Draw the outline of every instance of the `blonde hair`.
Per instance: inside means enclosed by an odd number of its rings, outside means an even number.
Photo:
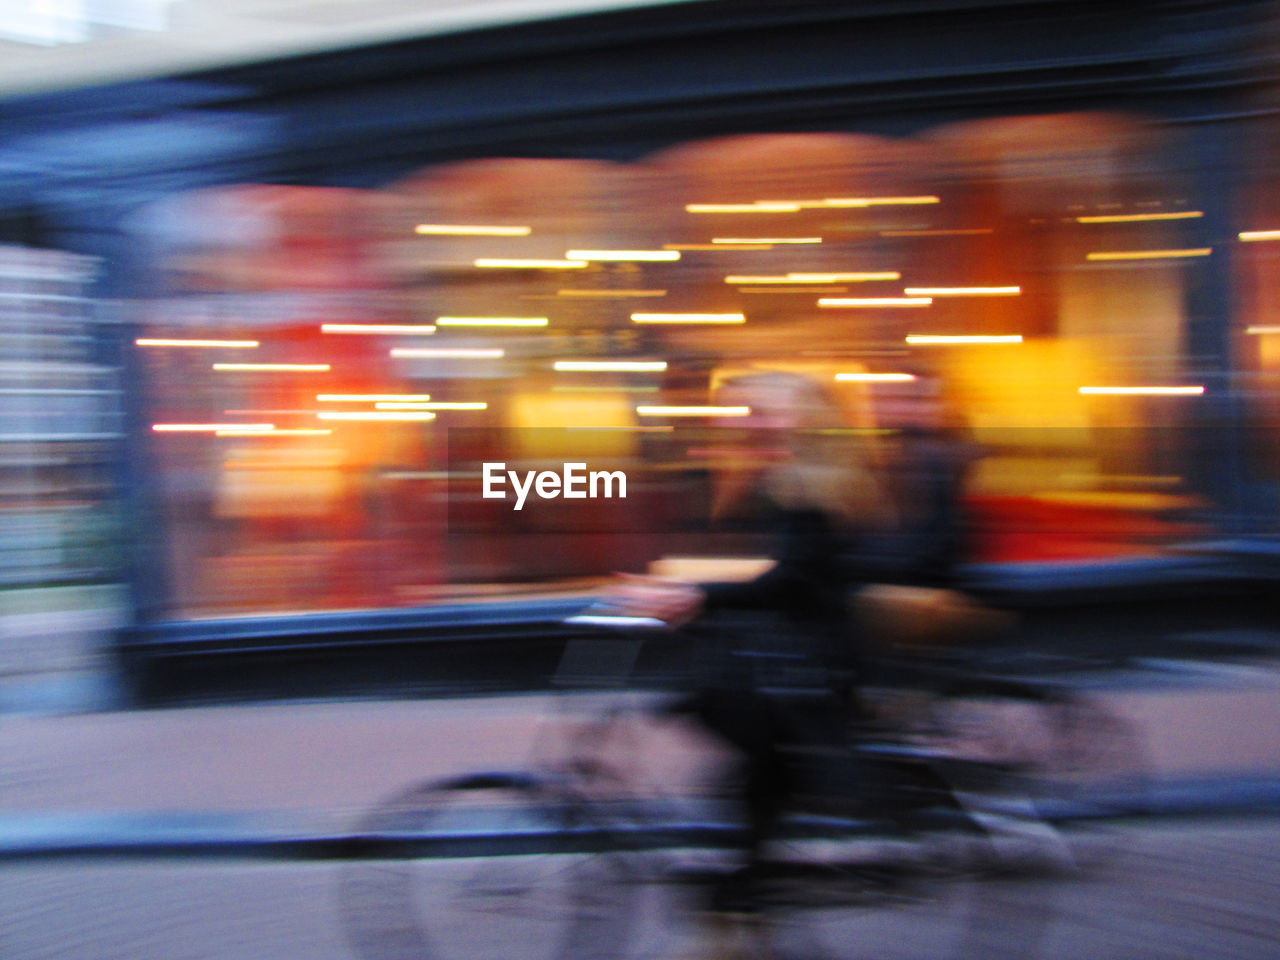
[[[847,528],[880,528],[892,522],[891,510],[870,465],[871,461],[863,438],[849,426],[838,403],[822,385],[807,375],[788,371],[765,370],[728,377],[716,386],[716,402],[739,401],[752,408],[752,418],[783,421],[790,457],[767,467],[762,478],[764,490],[773,502],[787,510],[817,509]]]

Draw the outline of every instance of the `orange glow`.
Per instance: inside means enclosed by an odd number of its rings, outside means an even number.
[[[737,244],[695,243],[679,244],[664,244],[664,249],[687,251],[763,251],[773,249],[772,245],[765,243]]]
[[[443,316],[437,318],[437,326],[476,327],[541,327],[548,325],[548,317],[447,317]]]
[[[994,233],[994,228],[966,228],[964,229],[912,229],[880,231],[879,235],[885,237],[924,237],[988,235]]]
[[[135,340],[136,346],[149,347],[184,347],[207,348],[235,348],[240,349],[255,348],[260,345],[259,341],[253,340],[223,340],[189,339],[140,338]]]
[[[404,335],[429,335],[436,333],[436,326],[427,324],[361,324],[329,323],[321,325],[321,332],[329,334]]]
[[[285,436],[310,436],[331,435],[333,431],[329,429],[317,428],[298,428],[263,430],[251,430],[242,427],[214,431],[216,436],[225,437],[239,437],[250,436],[271,438]]]
[[[822,200],[820,206],[835,208],[853,208],[892,205],[917,205],[936,204],[941,202],[939,197],[930,195],[920,196],[895,196],[848,198],[829,198]]]
[[[715,314],[699,313],[634,313],[630,315],[633,322],[643,324],[737,324],[745,322],[745,316],[740,313],[719,313]]]

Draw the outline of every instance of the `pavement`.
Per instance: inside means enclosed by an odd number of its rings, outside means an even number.
[[[0,684],[0,766],[0,858],[65,852],[182,851],[243,852],[293,856],[323,855],[335,838],[346,837],[378,802],[412,786],[465,772],[519,768],[565,754],[564,731],[612,704],[645,705],[656,694],[617,692],[472,697],[460,699],[279,702],[142,710],[77,709],[67,698],[20,695]],[[1168,814],[1280,810],[1280,664],[1268,661],[1221,663],[1162,661],[1126,673],[1076,677],[1077,686],[1136,731],[1141,751],[1130,760],[1146,780],[1146,812]],[[681,723],[636,716],[600,748],[620,768],[639,795],[695,794],[722,758],[713,742]]]

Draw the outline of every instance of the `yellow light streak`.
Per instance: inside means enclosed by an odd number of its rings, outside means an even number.
[[[680,417],[744,417],[750,415],[751,409],[747,406],[696,406],[692,405],[680,406],[652,405],[641,405],[636,407],[637,414],[641,416]]]
[[[736,324],[745,323],[745,315],[740,313],[634,313],[630,315],[633,322],[643,324]]]
[[[1091,215],[1075,217],[1076,222],[1086,224],[1180,220],[1200,218],[1204,216],[1203,211],[1181,211],[1179,212],[1169,212],[1133,214]]]
[[[214,363],[211,368],[217,371],[247,371],[270,372],[325,372],[331,369],[330,364],[316,363]]]
[[[1114,251],[1092,252],[1087,254],[1087,261],[1120,261],[1154,259],[1172,259],[1208,256],[1213,252],[1211,247],[1198,248],[1153,250],[1129,251]]]
[[[333,421],[429,421],[436,419],[436,414],[432,412],[386,411],[336,411],[318,413],[317,417],[322,420]]]
[[[362,324],[328,323],[321,325],[321,332],[327,334],[378,335],[429,335],[436,333],[436,326],[427,324]]]
[[[982,287],[910,287],[905,289],[904,293],[909,296],[936,297],[994,296],[1015,296],[1021,294],[1021,286]]]
[[[932,298],[926,297],[881,297],[877,298],[822,298],[818,299],[818,306],[826,308],[915,308],[926,307],[932,304]]]
[[[894,382],[911,382],[917,379],[914,375],[907,373],[884,373],[853,372],[849,373],[837,373],[834,379],[839,382],[856,382],[871,383]]]
[[[580,269],[585,268],[589,265],[586,260],[533,259],[511,258],[481,258],[474,261],[474,265],[479,268],[512,269]]]
[[[820,202],[821,206],[835,208],[857,208],[875,206],[900,205],[921,205],[936,204],[941,202],[939,197],[931,195],[917,195],[912,196],[853,197],[849,198],[826,198]]]
[[[423,410],[446,411],[471,411],[486,410],[489,405],[485,402],[395,402],[375,402],[375,410]]]
[[[1280,325],[1252,325],[1246,328],[1246,334],[1254,335],[1280,334]]]
[[[1245,242],[1256,242],[1263,241],[1280,240],[1280,230],[1263,230],[1261,231],[1247,231],[1238,233],[1238,239]]]
[[[756,243],[744,244],[688,243],[680,244],[676,243],[664,244],[664,249],[687,251],[764,251],[773,249],[772,244],[760,244]]]
[[[437,325],[443,327],[542,327],[548,325],[548,318],[544,317],[465,317],[443,316],[437,318]]]
[[[901,273],[894,271],[873,271],[871,272],[828,272],[824,273],[792,272],[782,275],[730,275],[725,277],[725,283],[734,284],[802,284],[856,282],[889,281],[901,279]]]
[[[143,347],[177,347],[200,348],[226,348],[245,349],[258,347],[261,342],[254,340],[181,339],[156,338],[140,338],[135,340],[135,345]]]
[[[394,348],[389,351],[390,356],[397,358],[445,358],[468,359],[502,358],[506,353],[500,348]]]
[[[151,429],[155,432],[214,432],[226,430],[234,430],[261,433],[275,430],[274,424],[268,423],[241,424],[231,423],[158,423],[152,425]]]
[[[1024,340],[1021,335],[906,335],[905,340],[908,344],[919,345],[957,345],[980,344],[1007,344],[1020,343]]]
[[[425,402],[431,399],[430,394],[323,394],[316,397],[317,401],[324,402]]]
[[[467,236],[527,236],[532,232],[531,227],[527,226],[467,225],[443,224],[420,224],[415,227],[415,233],[422,235]]]
[[[1139,395],[1162,396],[1181,396],[1202,395],[1205,391],[1204,386],[1081,386],[1078,392],[1083,395]]]
[[[763,245],[810,245],[823,243],[823,237],[795,237],[789,238],[769,237],[767,238],[712,238],[712,245],[746,245],[750,246]]]
[[[786,213],[799,212],[802,208],[801,203],[786,201],[758,201],[751,203],[729,203],[687,204],[685,208],[687,212],[700,214],[717,213]]]
[[[590,360],[558,360],[553,363],[553,367],[556,371],[565,372],[656,372],[665,371],[669,364],[665,361]]]
[[[574,261],[578,260],[615,262],[676,261],[680,259],[680,251],[670,250],[595,250],[583,249],[567,251],[565,255],[567,260]]]
[[[661,297],[667,295],[667,291],[658,289],[626,289],[604,290],[574,289],[564,289],[557,291],[556,296],[568,298],[624,298],[647,297]]]

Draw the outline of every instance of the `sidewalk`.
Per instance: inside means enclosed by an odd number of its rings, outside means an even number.
[[[437,700],[285,703],[53,715],[15,713],[0,718],[0,853],[149,846],[183,848],[274,845],[283,850],[344,835],[377,801],[411,785],[463,772],[527,767],[534,752],[554,747],[557,714],[591,715],[610,695],[572,694]],[[1111,677],[1089,692],[1135,726],[1144,741],[1153,802],[1165,812],[1280,806],[1280,674],[1276,666],[1164,665],[1130,678]],[[717,760],[711,742],[678,724],[644,721],[641,736],[609,748],[639,781],[670,793],[698,783]],[[642,700],[653,694],[624,694]]]

